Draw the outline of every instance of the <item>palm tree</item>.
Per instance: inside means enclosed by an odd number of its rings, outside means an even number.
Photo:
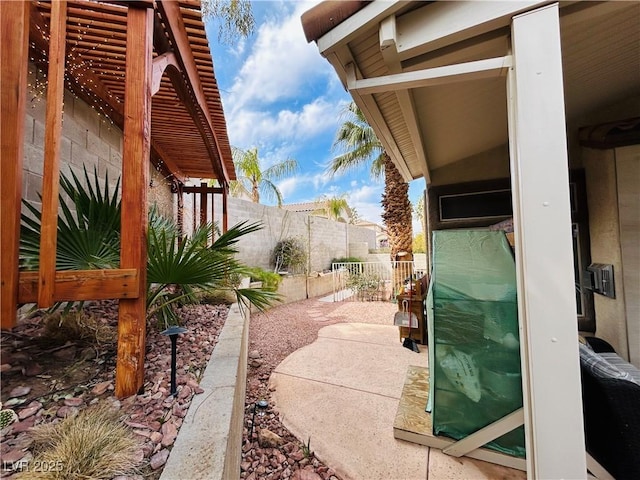
[[[311,214],[324,216],[330,220],[339,221],[344,221],[343,213],[345,213],[347,217],[351,218],[351,209],[348,204],[344,194],[343,195],[330,197],[323,196],[319,202],[323,206],[315,211]]]
[[[408,186],[386,152],[362,113],[355,103],[351,102],[345,109],[343,113],[345,120],[337,132],[333,147],[341,149],[344,153],[334,158],[327,169],[332,175],[370,164],[370,170],[372,179],[385,178],[385,187],[381,202],[383,207],[382,217],[388,233],[391,251],[390,253],[392,261],[400,251],[410,254],[404,259],[411,259],[412,247],[412,209],[408,194]]]
[[[245,194],[250,197],[254,203],[260,203],[260,198],[261,194],[269,200],[275,199],[279,208],[282,204],[282,194],[274,182],[282,179],[296,172],[298,168],[297,160],[292,159],[288,159],[273,165],[265,170],[262,170],[258,153],[257,148],[255,148],[245,151],[238,148],[233,148],[233,159],[238,176],[237,180],[230,182],[230,190],[232,195],[237,196],[241,194]]]

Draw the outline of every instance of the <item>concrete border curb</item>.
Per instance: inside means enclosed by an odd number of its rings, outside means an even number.
[[[247,308],[240,309],[237,303],[231,306],[224,326],[221,332],[200,384],[204,392],[194,396],[177,438],[161,476],[160,480],[197,480],[204,479],[211,480],[240,478],[240,469],[245,399],[249,325],[250,315]]]

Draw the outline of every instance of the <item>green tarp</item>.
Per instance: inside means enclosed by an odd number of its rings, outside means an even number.
[[[515,263],[511,249],[503,231],[465,230],[433,231],[431,280],[427,300],[429,339],[430,393],[427,409],[431,411],[434,434],[461,439],[522,407],[522,394],[517,309]],[[525,453],[524,429],[521,427],[485,445],[501,452],[523,457]]]

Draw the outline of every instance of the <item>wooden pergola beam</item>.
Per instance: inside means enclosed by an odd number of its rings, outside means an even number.
[[[0,196],[2,208],[2,218],[0,222],[1,275],[0,290],[0,323],[3,330],[15,326],[18,295],[19,269],[19,242],[22,187],[24,126],[25,122],[29,42],[29,2],[11,2],[1,1],[0,6],[0,62],[2,66],[0,70],[0,109],[3,119],[0,123]]]
[[[113,97],[98,75],[79,60],[73,57],[67,57],[68,69],[76,72],[76,77],[83,79],[81,84],[75,77],[76,83],[70,83],[69,86],[73,93],[90,105],[96,100],[85,93],[90,89],[101,100],[108,111],[108,115],[118,128],[124,129],[124,106]],[[45,31],[49,29],[43,16],[33,4],[31,10],[31,24],[32,28],[31,35],[39,49],[45,51],[48,47],[47,41],[38,34],[38,30]],[[180,169],[170,156],[166,154],[157,142],[152,141],[152,149],[177,179],[183,182],[185,178]]]
[[[151,136],[151,98],[154,9],[130,7],[127,14],[127,46],[125,78],[124,133],[122,177],[121,244],[121,268],[130,268],[138,271],[138,284],[140,295],[134,299],[123,299],[119,301],[118,346],[115,393],[119,398],[137,394],[143,386],[146,333],[146,313],[147,215],[147,189],[149,182],[149,167]]]
[[[49,42],[48,84],[45,123],[44,163],[43,172],[41,219],[39,272],[38,308],[47,308],[52,307],[55,282],[56,262],[59,180],[60,161],[59,157],[62,129],[65,63],[66,29],[66,14],[67,4],[65,0],[52,3]]]
[[[158,2],[157,7],[164,19],[167,32],[178,51],[176,55],[193,94],[195,98],[187,103],[187,108],[194,114],[194,119],[201,119],[197,123],[206,144],[212,155],[212,166],[221,184],[226,184],[230,177],[225,165],[216,132],[209,113],[203,88],[201,83],[190,42],[186,34],[186,30],[178,2]],[[213,160],[217,157],[219,161],[219,165]]]

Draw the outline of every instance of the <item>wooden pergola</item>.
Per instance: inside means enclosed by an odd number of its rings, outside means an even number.
[[[1,190],[2,214],[0,247],[2,252],[1,279],[1,327],[7,330],[15,325],[17,308],[22,303],[36,303],[44,309],[59,301],[119,299],[116,395],[122,398],[136,393],[143,387],[145,342],[147,237],[147,194],[151,159],[171,174],[179,192],[186,178],[214,178],[220,186],[210,192],[223,194],[223,230],[226,230],[226,201],[229,181],[236,179],[222,106],[198,0],[168,1],[141,0],[126,2],[112,1],[62,0],[55,1],[0,2],[1,112]],[[56,271],[56,242],[63,98],[65,88],[103,114],[123,131],[121,245],[119,270]],[[19,272],[19,242],[22,187],[24,129],[28,89],[27,74],[29,61],[47,73],[46,109],[41,228],[40,263],[38,272]]]

